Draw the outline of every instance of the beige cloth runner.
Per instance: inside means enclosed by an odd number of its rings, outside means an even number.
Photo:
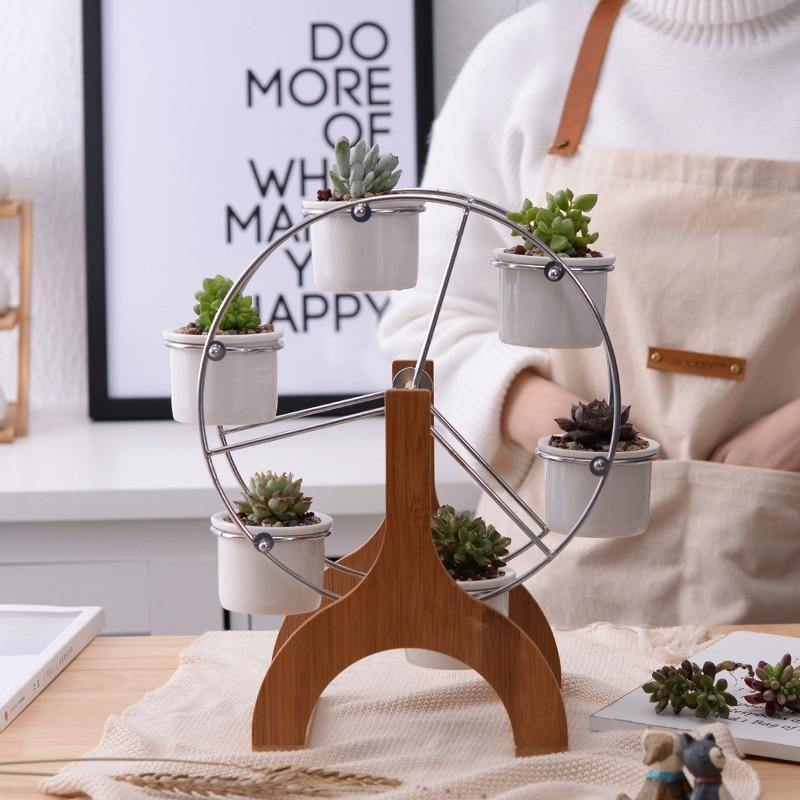
[[[110,717],[94,756],[179,757],[263,765],[296,764],[369,773],[402,779],[403,787],[381,794],[387,798],[524,798],[532,800],[611,800],[620,790],[635,796],[643,781],[638,732],[589,734],[588,715],[644,680],[653,666],[678,662],[708,639],[703,628],[642,629],[596,624],[582,630],[556,633],[565,671],[564,690],[569,726],[570,752],[515,759],[509,722],[498,699],[473,671],[434,671],[408,665],[401,650],[382,653],[350,667],[328,687],[317,708],[310,749],[253,754],[249,747],[251,710],[274,642],[274,633],[208,633],[196,640],[181,656],[181,664],[167,683],[118,716]],[[202,768],[153,764],[74,764],[41,785],[47,793],[68,796],[83,791],[96,800],[145,800],[156,796],[109,778],[112,772],[183,771],[202,774]],[[720,724],[713,728],[730,759],[724,777],[736,800],[757,800],[761,785],[753,769],[733,753],[727,730]]]

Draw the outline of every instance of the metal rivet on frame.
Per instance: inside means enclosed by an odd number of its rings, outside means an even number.
[[[357,222],[365,222],[369,220],[372,214],[372,211],[368,203],[358,203],[351,208],[351,217]]]
[[[221,361],[226,355],[226,349],[224,344],[219,341],[213,341],[208,348],[208,359],[215,362]]]
[[[608,459],[602,456],[599,456],[592,459],[590,463],[590,470],[593,475],[598,476],[604,475],[608,471],[609,465]]]
[[[560,281],[563,278],[565,271],[564,267],[557,261],[550,261],[545,268],[545,275],[548,280],[554,282]]]

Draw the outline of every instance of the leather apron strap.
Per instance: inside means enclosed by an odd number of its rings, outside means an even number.
[[[566,156],[574,155],[581,140],[613,27],[625,0],[599,0],[586,29],[564,104],[557,134],[553,143],[548,152],[553,155]]]

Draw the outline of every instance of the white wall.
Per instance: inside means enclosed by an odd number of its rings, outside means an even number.
[[[0,170],[7,172],[11,195],[34,202],[34,242],[32,404],[37,407],[87,406],[87,339],[85,317],[85,272],[83,196],[81,19],[80,0],[0,0]],[[468,52],[494,23],[536,0],[434,0],[436,103],[438,109]],[[7,334],[0,337],[0,383],[8,395],[13,384],[13,338]],[[10,223],[0,224],[0,270],[9,273],[14,266],[16,231]]]
[[[11,195],[34,202],[32,369],[32,401],[35,406],[86,405],[87,388],[86,367],[85,276],[83,221],[82,93],[80,3],[76,0],[0,0],[0,166],[8,175]],[[17,232],[15,224],[3,220],[0,224],[0,271],[15,274]],[[8,395],[15,380],[14,335],[0,334],[0,380]]]

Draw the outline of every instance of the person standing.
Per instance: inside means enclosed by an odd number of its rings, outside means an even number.
[[[554,625],[579,625],[598,620],[649,624],[779,622],[796,618],[800,568],[800,95],[800,1],[791,0],[542,0],[492,30],[467,62],[434,126],[424,185],[462,191],[516,210],[526,195],[537,201],[563,187],[600,196],[591,218],[600,248],[617,255],[617,268],[609,278],[606,318],[619,363],[623,398],[638,429],[662,443],[662,459],[654,464],[651,528],[635,539],[574,539],[558,559],[527,583]],[[556,432],[552,418],[566,415],[572,402],[607,396],[607,372],[602,350],[539,350],[502,344],[496,332],[497,276],[488,261],[492,248],[510,245],[509,231],[485,221],[470,220],[431,351],[437,365],[437,405],[536,509],[543,510],[543,465],[532,456],[539,437]],[[395,296],[379,330],[383,348],[397,358],[417,352],[456,228],[446,209],[430,204],[422,220],[419,286]],[[647,358],[652,346],[746,360],[742,374],[718,377],[651,369]],[[511,536],[513,524],[486,497],[478,511]],[[524,556],[513,563],[519,575]]]

